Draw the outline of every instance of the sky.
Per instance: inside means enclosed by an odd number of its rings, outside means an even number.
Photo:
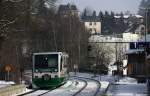
[[[114,11],[116,13],[124,12],[129,11],[134,14],[136,14],[138,10],[138,7],[141,1],[142,0],[59,0],[61,1],[57,0],[60,2],[58,3],[64,4],[68,4],[68,2],[70,2],[76,5],[77,5],[77,6],[79,10],[79,11],[83,11],[83,9],[87,7],[93,10],[96,10],[98,13],[100,10],[104,12],[105,10],[106,12],[106,10],[110,12],[110,11]]]

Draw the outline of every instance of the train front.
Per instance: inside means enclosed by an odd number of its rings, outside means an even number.
[[[58,86],[63,82],[64,78],[65,77],[61,77],[60,74],[60,69],[61,57],[59,53],[34,53],[33,56],[33,65],[32,80],[32,87],[35,88],[50,88],[48,89],[54,88]]]

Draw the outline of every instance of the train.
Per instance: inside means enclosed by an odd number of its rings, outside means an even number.
[[[67,73],[68,75],[67,69],[68,61],[68,57],[69,57],[67,53],[63,52],[42,52],[40,53],[33,53],[33,58],[32,56],[33,61],[32,74],[32,88],[37,88],[35,89],[40,88],[40,89],[45,88],[49,88],[49,89],[58,87],[59,86],[65,82],[67,80],[68,76]]]

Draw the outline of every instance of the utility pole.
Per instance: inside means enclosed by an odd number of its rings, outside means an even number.
[[[148,69],[149,71],[148,67],[149,69],[147,62],[147,50],[146,52],[147,46],[146,47],[147,43],[147,36],[146,38],[147,33],[148,29],[147,31],[148,25],[148,21],[147,23],[148,19],[148,12],[150,9],[150,7],[147,7],[143,8],[139,8],[142,9],[145,11],[145,31],[144,35],[145,39],[144,37],[145,41],[144,51],[145,59],[145,71],[146,69],[145,73],[145,77],[148,89],[148,95],[150,95],[150,91],[149,93],[150,87],[149,76]]]
[[[145,43],[144,46],[145,44],[144,48],[145,62],[145,68],[146,66],[145,71],[146,69],[145,76],[146,80],[148,81],[148,66],[146,56],[147,58],[147,50],[146,52],[147,46],[146,47],[147,43],[147,37],[146,37],[148,29],[147,30],[148,26],[148,12],[150,9],[149,7],[145,7],[147,8],[139,8],[145,10],[145,30],[144,35],[145,39],[144,37],[145,41],[144,39]]]
[[[81,45],[80,47],[81,43],[80,44],[81,37],[80,39],[81,35],[80,37],[80,32],[78,32],[78,66],[80,66],[80,63],[81,59],[80,61],[81,55],[80,57],[81,53]]]

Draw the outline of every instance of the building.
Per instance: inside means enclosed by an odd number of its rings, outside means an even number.
[[[147,67],[145,68],[150,69],[150,54],[146,57],[147,63]],[[150,70],[146,71],[148,72],[148,76],[150,79]]]
[[[87,15],[85,14],[81,17],[81,21],[85,23],[84,24],[86,28],[90,33],[92,35],[99,34],[100,36],[101,32],[101,21],[99,17],[95,15],[97,14],[96,13],[94,10],[93,15],[89,16],[91,15]]]
[[[79,16],[79,12],[76,6],[77,5],[66,4],[68,5],[60,5],[58,9],[58,15],[65,17],[71,16],[75,16],[78,17]]]
[[[90,34],[101,34],[101,24],[100,20],[95,17],[91,16],[87,16],[89,17],[85,17],[87,18],[83,20],[84,24],[87,29],[88,31],[89,29]]]
[[[150,40],[150,35],[146,35],[146,37],[144,37],[138,41],[136,42],[130,43],[130,48],[126,53],[126,54],[128,58],[128,62],[127,67],[128,65],[128,71],[127,69],[128,76],[131,76],[136,78],[140,81],[138,82],[143,82],[145,79],[147,75],[150,75],[147,73],[149,66],[149,57],[150,51],[149,53],[150,47],[150,42],[149,44]],[[147,38],[146,40],[146,44],[145,42],[145,38]],[[133,45],[135,46],[132,46]]]
[[[111,54],[110,52],[109,55],[111,59],[110,63],[109,64],[109,65],[113,65],[116,61],[122,62],[126,61],[127,63],[127,56],[125,54],[130,48],[130,42],[137,42],[140,38],[141,37],[137,34],[129,33],[122,33],[124,34],[110,35],[92,35],[89,39],[89,45],[93,46],[92,47],[92,51],[89,52],[89,56],[91,59],[91,61],[93,64],[95,59],[93,58],[96,58],[96,53],[98,52],[95,52],[95,50],[100,49],[105,49],[110,50]],[[126,74],[127,66],[127,64],[123,66],[125,68],[123,69],[125,74]],[[111,66],[109,67],[114,67],[115,66]],[[113,69],[115,68],[111,68]]]
[[[122,15],[115,15],[114,17],[116,21],[120,21],[118,20],[123,19],[124,23],[130,24],[134,22],[134,23],[138,23],[139,24],[144,22],[144,17],[140,15],[137,15],[133,14],[135,15],[129,14],[131,15],[126,15],[120,14]]]
[[[136,77],[140,77],[141,75],[141,77],[145,75],[144,68],[145,70],[144,66],[145,68],[145,59],[144,50],[142,49],[132,49],[134,50],[130,50],[126,53],[128,58],[128,62],[127,67],[128,65],[128,71],[127,72],[128,76]]]

